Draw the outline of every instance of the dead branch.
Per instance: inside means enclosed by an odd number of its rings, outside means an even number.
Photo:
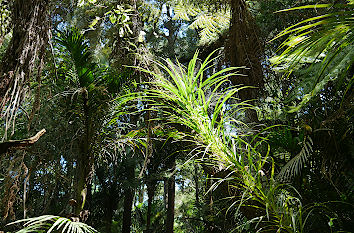
[[[26,139],[18,140],[11,140],[4,142],[0,143],[0,154],[6,153],[10,148],[13,149],[18,149],[30,146],[32,145],[39,140],[39,139],[46,131],[47,130],[43,129],[42,130],[32,137]]]

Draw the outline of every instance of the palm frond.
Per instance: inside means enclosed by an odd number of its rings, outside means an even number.
[[[92,61],[93,59],[88,42],[80,31],[76,28],[71,28],[59,33],[55,38],[56,43],[61,46],[62,52],[58,57],[58,60],[61,61],[61,65],[59,74],[64,79],[72,82],[76,85],[78,89],[83,88],[90,89],[100,87],[105,87],[109,93],[116,93],[120,92],[124,85],[131,80],[132,73],[131,69],[126,68],[119,72],[105,66]]]
[[[307,19],[287,28],[272,40],[287,36],[289,37],[280,45],[279,51],[283,51],[278,56],[274,56],[271,60],[277,70],[284,72],[289,75],[296,70],[301,77],[298,85],[290,96],[299,96],[302,98],[300,103],[292,107],[289,112],[295,112],[304,106],[315,96],[320,93],[327,83],[331,81],[335,81],[339,82],[347,77],[347,72],[354,62],[354,20],[353,16],[354,10],[354,4],[322,4],[299,7],[282,11],[306,9],[313,9],[322,8],[330,11],[325,14]],[[338,10],[335,12],[330,12],[334,9]]]
[[[74,233],[94,233],[98,231],[84,223],[80,222],[75,222],[70,219],[58,216],[48,215],[44,215],[42,216],[20,220],[10,223],[9,225],[24,223],[24,228],[16,232],[18,233],[41,232],[45,232],[49,233],[51,232]]]
[[[89,45],[82,34],[75,27],[60,33],[55,39],[56,42],[65,48],[65,50],[68,54],[66,61],[72,64],[71,70],[67,71],[68,77],[74,79],[79,85],[79,87],[87,87],[91,84],[97,81],[97,78],[99,78],[98,71],[98,67],[96,63],[91,62],[91,53],[89,49]]]

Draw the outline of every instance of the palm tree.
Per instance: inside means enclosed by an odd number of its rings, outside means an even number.
[[[119,87],[123,84],[116,78],[126,78],[112,76],[97,64],[92,61],[88,43],[78,29],[73,28],[64,32],[60,32],[56,39],[57,43],[64,49],[63,54],[60,58],[62,60],[59,75],[70,83],[69,91],[65,92],[71,96],[70,100],[74,105],[75,109],[80,109],[77,113],[82,126],[80,130],[80,138],[78,143],[79,151],[76,159],[77,165],[77,174],[75,188],[75,200],[78,202],[74,213],[78,216],[85,206],[85,202],[90,196],[90,185],[94,170],[94,151],[95,141],[99,130],[104,122],[104,117],[108,108],[108,101],[112,98],[110,91],[119,91]]]

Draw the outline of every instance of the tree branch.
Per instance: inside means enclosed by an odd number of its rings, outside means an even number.
[[[17,140],[8,140],[10,141],[0,143],[0,154],[4,154],[5,153],[11,148],[19,149],[25,147],[33,145],[34,143],[38,141],[38,140],[46,131],[47,130],[43,129],[40,131],[35,135],[34,136],[27,139]]]

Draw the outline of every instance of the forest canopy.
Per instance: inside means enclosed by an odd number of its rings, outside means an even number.
[[[354,0],[251,0],[78,0],[0,0],[0,155],[0,232],[37,232],[168,233],[283,232],[296,233],[319,232],[351,232],[354,227],[354,135],[354,92]]]

